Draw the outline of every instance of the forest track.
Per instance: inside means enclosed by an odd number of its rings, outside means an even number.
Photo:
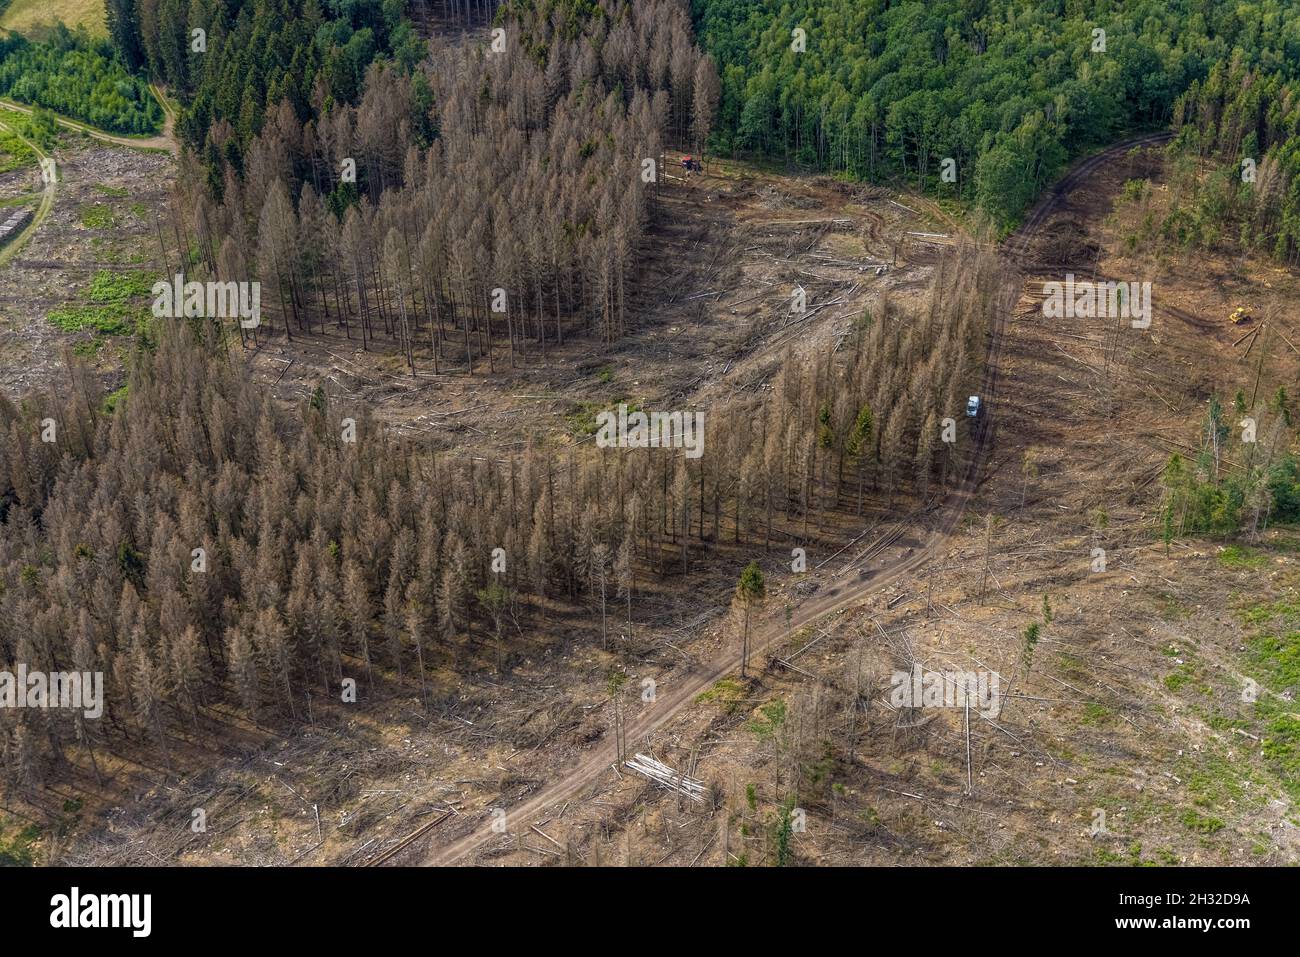
[[[8,264],[27,242],[48,216],[54,205],[58,179],[57,174],[46,182],[41,201],[31,220],[22,232],[0,250],[0,266]],[[49,159],[48,155],[33,142],[0,120],[0,127],[12,133],[31,149],[42,164]]]
[[[1173,133],[1164,131],[1135,137],[1112,145],[1080,161],[1070,168],[1065,175],[1045,191],[1019,228],[1007,237],[1003,243],[1004,248],[1016,262],[1022,261],[1031,240],[1046,219],[1063,205],[1067,194],[1077,187],[1079,183],[1105,163],[1112,161],[1136,148],[1160,145],[1172,139]]]
[[[752,659],[757,660],[820,618],[862,603],[886,586],[915,571],[944,550],[978,488],[995,432],[994,418],[1005,329],[1011,313],[1010,308],[999,317],[991,333],[981,390],[984,412],[975,431],[976,451],[963,480],[941,507],[942,520],[925,534],[924,543],[865,579],[845,580],[858,563],[850,562],[826,580],[826,586],[796,609],[782,627],[762,629],[754,636]],[[694,667],[670,694],[660,695],[651,713],[627,725],[626,740],[639,740],[665,725],[696,700],[697,696],[740,666],[741,651],[729,650],[705,665]],[[546,808],[573,798],[617,764],[617,752],[613,742],[603,742],[565,775],[506,812],[507,831],[512,823],[527,827],[525,821],[542,813]],[[1049,215],[1063,203],[1068,192],[1101,163],[1132,148],[1160,141],[1170,134],[1153,134],[1121,142],[1079,163],[1082,172],[1071,171],[1034,208],[1028,228],[1017,231],[1003,246],[1003,253],[1015,264],[1019,252]],[[451,866],[500,833],[480,826],[447,844],[430,849],[419,863],[428,866]],[[864,552],[877,555],[881,538],[896,542],[897,531],[891,523]],[[390,849],[394,853],[415,846],[423,832],[411,832]]]
[[[158,83],[149,83],[148,88],[164,112],[164,126],[161,136],[171,144],[169,148],[175,151],[176,143],[175,128],[179,118],[176,110],[167,97],[163,88]]]
[[[366,862],[363,866],[368,867],[382,866],[412,843],[440,825],[451,817],[456,812],[448,810],[409,834],[397,843]]]
[[[136,149],[159,150],[177,154],[178,148],[175,140],[164,135],[148,137],[130,137],[111,134],[88,125],[53,113],[57,123],[61,126],[87,135],[95,139],[115,145]],[[33,113],[32,108],[6,99],[0,99],[0,108],[28,115]],[[169,112],[165,106],[164,113]]]

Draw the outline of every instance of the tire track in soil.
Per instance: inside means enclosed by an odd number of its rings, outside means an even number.
[[[85,134],[96,140],[127,148],[161,150],[169,152],[175,155],[180,151],[175,140],[166,135],[135,138],[112,134],[83,123],[53,113],[57,125]],[[27,115],[33,114],[33,108],[8,100],[0,99],[0,108]],[[169,114],[169,108],[164,106],[165,115]]]
[[[28,241],[48,216],[54,205],[58,178],[57,174],[46,181],[41,202],[26,228],[0,251],[0,266],[6,265]],[[48,155],[33,142],[29,140],[12,127],[0,120],[0,127],[14,135],[32,150],[42,164],[49,159]]]

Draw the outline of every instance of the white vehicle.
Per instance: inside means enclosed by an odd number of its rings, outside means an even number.
[[[981,402],[979,396],[970,396],[967,403],[966,412],[967,417],[978,417],[980,413]]]

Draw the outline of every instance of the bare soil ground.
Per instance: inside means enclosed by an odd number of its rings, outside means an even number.
[[[284,401],[302,401],[320,386],[338,400],[363,406],[401,434],[420,437],[435,446],[491,454],[522,446],[530,434],[545,433],[561,441],[582,439],[573,422],[587,412],[628,400],[647,408],[708,409],[720,399],[764,385],[779,367],[787,349],[824,349],[840,341],[871,299],[884,293],[903,301],[923,289],[943,239],[926,239],[908,233],[945,234],[946,226],[917,202],[889,191],[827,179],[797,180],[735,162],[710,161],[706,173],[683,180],[676,152],[665,159],[671,175],[662,185],[651,239],[641,251],[631,310],[634,332],[609,349],[588,337],[570,337],[563,347],[548,346],[546,363],[509,369],[498,347],[495,374],[481,358],[473,374],[434,375],[428,359],[410,376],[400,353],[381,338],[379,348],[363,352],[359,340],[335,331],[287,341],[273,330],[256,350],[253,363],[259,379]],[[795,288],[804,289],[808,311],[802,322],[791,309]]]
[[[648,676],[670,688],[732,641],[733,629],[721,616],[735,583],[723,548],[723,560],[693,566],[689,595],[676,577],[642,585],[631,632],[611,609],[616,636],[607,650],[601,646],[598,618],[587,608],[552,608],[546,626],[511,638],[525,650],[505,675],[496,672],[488,642],[477,637],[463,650],[459,668],[434,676],[436,708],[423,714],[412,688],[384,681],[363,712],[321,699],[312,730],[286,738],[229,713],[176,738],[173,776],[128,761],[110,770],[119,804],[102,828],[92,826],[103,808],[85,807],[65,859],[98,862],[364,862],[446,807],[476,818],[492,806],[514,804],[609,733],[612,720],[607,684],[611,672],[624,669],[633,688]],[[703,177],[669,181],[662,192],[663,217],[642,273],[638,330],[631,340],[594,357],[591,342],[574,342],[546,368],[422,380],[395,371],[401,358],[318,337],[264,341],[254,363],[270,388],[288,402],[312,389],[321,370],[354,401],[373,402],[388,421],[466,454],[501,454],[538,429],[573,438],[573,411],[630,397],[644,403],[704,408],[735,390],[758,388],[775,372],[788,349],[833,349],[874,294],[905,298],[920,290],[936,255],[931,242],[908,238],[907,231],[939,233],[941,226],[905,197],[827,180],[795,181],[737,164],[715,163]],[[881,561],[911,554],[924,532],[920,525],[870,560]],[[818,530],[827,554],[863,531],[861,525]],[[809,313],[801,323],[789,309],[794,285],[806,289]],[[773,600],[793,605],[808,593],[773,581]],[[209,831],[195,834],[185,825],[195,807],[206,810]],[[852,566],[866,538],[843,558]]]
[[[54,153],[58,175],[53,210],[0,273],[0,389],[15,397],[65,382],[65,364],[71,351],[90,364],[105,387],[117,384],[122,376],[122,350],[129,347],[129,337],[104,333],[90,321],[80,330],[61,328],[46,320],[56,310],[89,309],[92,316],[96,304],[89,298],[90,285],[98,273],[142,272],[153,276],[162,275],[154,215],[163,208],[173,168],[170,157],[106,145],[76,133],[65,133]],[[28,168],[0,176],[0,197],[38,194],[42,188],[39,172]],[[127,304],[132,310],[147,310],[149,301],[138,297]]]
[[[1277,529],[1248,544],[1187,539],[1165,550],[1158,540],[1159,471],[1171,450],[1193,448],[1207,396],[1250,388],[1260,367],[1231,344],[1242,332],[1223,320],[1243,296],[1296,339],[1281,304],[1295,293],[1295,278],[1266,265],[1222,257],[1120,254],[1138,211],[1110,203],[1125,179],[1160,175],[1157,156],[1104,166],[1079,184],[1037,234],[1026,260],[1027,290],[1004,347],[996,456],[983,489],[945,560],[927,567],[875,606],[852,609],[801,635],[754,681],[725,680],[664,728],[632,746],[712,786],[701,805],[615,767],[566,811],[551,812],[484,843],[477,863],[542,864],[562,862],[727,865],[790,861],[825,864],[1279,864],[1300,860],[1295,799],[1300,792],[1300,722],[1296,715],[1297,535]],[[1066,270],[1153,282],[1157,307],[1150,331],[1091,320],[1046,320],[1040,309],[1041,279],[1061,279]],[[888,706],[889,675],[913,662],[935,671],[992,669],[1001,676],[1002,709],[986,716],[958,709],[897,710]],[[1280,343],[1262,366],[1263,394],[1295,378],[1296,356]],[[1042,634],[1027,660],[1025,628],[1037,621]],[[1094,548],[1106,549],[1106,570],[1093,571]]]
[[[1222,320],[1246,293],[1261,310],[1294,294],[1293,278],[1258,263],[1120,254],[1135,210],[1111,204],[1125,179],[1160,175],[1155,156],[1104,166],[1067,197],[1025,256],[1026,291],[1005,342],[996,454],[978,500],[947,556],[865,604],[805,628],[751,681],[724,679],[669,724],[628,745],[712,786],[699,805],[618,767],[562,805],[489,838],[470,863],[762,864],[784,853],[802,863],[1287,863],[1296,861],[1297,744],[1288,718],[1296,680],[1272,640],[1300,617],[1296,536],[1283,529],[1246,548],[1198,541],[1154,543],[1159,470],[1171,449],[1192,447],[1206,397],[1249,386],[1258,368]],[[492,809],[516,806],[611,733],[607,675],[627,662],[629,685],[670,689],[730,642],[727,576],[700,574],[687,601],[672,580],[638,600],[638,627],[603,651],[590,613],[562,608],[507,675],[494,674],[487,649],[467,649],[484,667],[437,677],[439,707],[425,715],[413,695],[388,686],[361,712],[321,701],[314,729],[286,738],[228,714],[177,743],[177,767],[209,767],[164,780],[160,769],[118,767],[122,805],[94,828],[103,807],[70,812],[68,843],[46,848],[70,863],[366,863],[427,822],[452,835],[490,826]],[[707,175],[666,185],[661,240],[646,256],[645,316],[632,340],[600,356],[578,341],[553,368],[431,379],[403,375],[398,359],[329,340],[264,344],[258,372],[287,401],[327,380],[342,396],[376,403],[387,422],[449,448],[501,452],[539,428],[573,436],[570,417],[587,403],[707,404],[768,381],[787,346],[832,349],[872,295],[906,296],[924,282],[934,253],[924,234],[950,231],[939,214],[916,200],[830,181],[793,180],[736,164],[711,164]],[[1099,328],[1096,321],[1043,319],[1040,283],[1066,271],[1153,281],[1157,307],[1152,329]],[[997,717],[947,711],[900,715],[880,702],[891,672],[912,659],[931,669],[992,669],[1004,678]],[[814,578],[779,582],[767,604],[770,623],[821,585]],[[776,827],[795,781],[805,826],[783,840]],[[1295,375],[1294,357],[1279,344],[1263,366],[1268,384]],[[798,283],[818,311],[802,325],[791,322],[788,296]],[[870,561],[893,563],[918,544],[921,528]],[[1026,668],[1023,629],[1037,619],[1043,634]],[[1260,683],[1259,705],[1240,700],[1247,677]],[[1107,572],[1090,571],[1094,547],[1107,549]],[[655,708],[630,695],[629,721]],[[190,829],[194,809],[205,810],[207,831]]]

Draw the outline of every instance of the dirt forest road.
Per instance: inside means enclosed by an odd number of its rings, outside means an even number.
[[[57,123],[65,128],[80,132],[100,141],[135,149],[152,149],[168,151],[174,154],[178,151],[176,142],[169,134],[150,137],[128,137],[111,134],[73,120],[60,116],[55,116]],[[0,99],[0,108],[29,115],[33,112],[31,108],[8,100]],[[172,120],[170,107],[160,98],[164,111],[168,118],[167,129],[170,130]]]
[[[162,135],[169,143],[168,148],[176,152],[175,127],[178,120],[178,115],[176,109],[168,99],[165,89],[156,83],[150,83],[148,88],[161,107],[165,117]]]
[[[998,368],[1007,318],[1004,314],[991,334],[981,393],[985,412],[975,436],[978,447],[962,483],[938,509],[939,518],[924,534],[923,543],[904,554],[899,560],[874,572],[870,577],[858,578],[852,562],[823,582],[816,594],[796,608],[788,622],[758,631],[753,640],[752,660],[757,661],[808,624],[844,608],[858,605],[890,584],[922,568],[931,558],[941,555],[979,485],[993,440],[997,410]],[[1019,263],[1036,231],[1063,202],[1066,194],[1092,170],[1136,147],[1156,144],[1168,138],[1168,134],[1150,134],[1123,141],[1077,163],[1054,187],[1047,191],[1026,218],[1024,226],[1005,240],[1002,250],[1014,265]],[[600,745],[561,778],[513,808],[506,809],[506,830],[525,829],[548,808],[573,798],[616,764],[616,748],[611,740]],[[651,713],[627,726],[626,740],[638,741],[669,722],[706,690],[740,666],[740,650],[735,649],[694,670],[667,694],[661,694]],[[486,841],[501,835],[489,827],[486,817],[479,826],[450,842],[427,849],[419,862],[429,866],[455,865]],[[428,841],[416,838],[409,846],[415,849]],[[406,850],[401,856],[415,856]],[[431,827],[430,839],[437,835]]]
[[[1052,186],[1046,190],[1019,228],[1005,239],[1002,245],[1003,251],[1017,266],[1021,266],[1031,240],[1042,225],[1063,203],[1067,194],[1077,187],[1081,181],[1103,165],[1118,159],[1133,149],[1161,145],[1172,139],[1172,132],[1161,131],[1138,136],[1121,141],[1078,161]]]
[[[57,171],[55,176],[44,178],[45,186],[40,204],[26,228],[0,251],[0,266],[9,262],[25,244],[48,216],[54,205],[57,186]],[[50,157],[34,143],[0,120],[0,127],[10,132],[17,137],[32,150],[43,165]]]
[[[146,138],[132,138],[117,136],[59,116],[55,116],[57,123],[66,128],[81,132],[99,141],[130,148],[166,150],[176,156],[179,147],[173,135],[176,113],[160,88],[152,84],[148,87],[160,104],[166,117],[163,135]],[[58,178],[57,174],[46,181],[41,202],[27,227],[0,251],[0,267],[9,262],[46,219],[53,208],[56,196]],[[43,164],[51,156],[0,118],[0,127],[12,133],[30,148]],[[0,98],[0,108],[25,115],[31,115],[32,108]]]

